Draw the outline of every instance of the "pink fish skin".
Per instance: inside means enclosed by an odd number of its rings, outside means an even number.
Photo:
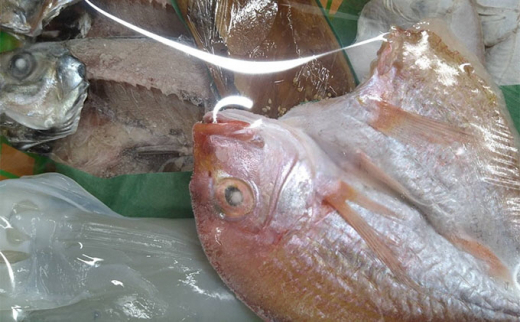
[[[517,278],[519,241],[518,236],[519,169],[516,133],[504,106],[503,99],[480,63],[462,56],[453,42],[421,26],[405,31],[395,29],[381,49],[371,77],[354,92],[346,96],[296,107],[280,120],[272,120],[243,111],[225,110],[214,121],[210,115],[194,127],[194,172],[190,187],[199,237],[210,261],[224,281],[244,303],[266,320],[326,321],[389,320],[405,321],[520,320],[520,299]]]

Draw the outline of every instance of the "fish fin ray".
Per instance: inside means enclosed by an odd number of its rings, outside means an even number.
[[[383,240],[380,236],[378,232],[373,229],[359,214],[350,208],[346,201],[351,200],[353,192],[351,188],[342,181],[338,193],[327,195],[324,200],[334,208],[338,213],[364,240],[370,248],[377,256],[391,271],[398,279],[417,289],[418,285],[408,277],[404,271],[394,253]]]
[[[379,113],[377,117],[369,123],[370,126],[383,133],[400,141],[418,146],[423,145],[425,141],[432,143],[444,145],[448,145],[452,143],[470,143],[474,137],[463,129],[414,113],[406,111],[398,107],[383,101],[377,101],[376,103],[379,109]]]
[[[341,193],[344,201],[348,200],[362,207],[375,213],[380,214],[388,218],[403,219],[402,217],[386,207],[368,198],[344,182],[340,182],[339,190]]]
[[[397,193],[398,197],[403,198],[411,204],[415,206],[423,206],[423,204],[413,197],[412,193],[396,180],[389,175],[378,166],[372,162],[366,154],[362,152],[358,152],[357,160],[359,168],[367,174],[374,180],[382,185],[392,192]]]
[[[493,251],[486,246],[477,241],[463,235],[461,236],[451,235],[448,240],[460,249],[470,254],[476,258],[486,263],[490,275],[505,281],[509,283],[515,284],[515,280],[509,268],[497,257]]]

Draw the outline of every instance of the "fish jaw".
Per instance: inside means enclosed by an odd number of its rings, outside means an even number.
[[[56,0],[58,1],[42,0],[37,1],[33,0],[5,0],[0,5],[0,26],[15,33],[33,37],[37,36],[41,33],[43,26],[47,25],[50,20],[58,15],[63,8],[71,4],[80,1],[78,0]]]

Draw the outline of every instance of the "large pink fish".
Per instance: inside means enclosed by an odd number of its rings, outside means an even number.
[[[482,66],[446,33],[434,26],[420,25],[411,30],[393,30],[372,67],[372,76],[354,92],[346,96],[296,107],[280,120],[267,119],[244,111],[228,110],[219,114],[216,121],[209,116],[194,127],[194,147],[195,169],[190,186],[199,236],[209,259],[227,285],[252,309],[266,320],[520,320],[520,290],[518,286],[520,185],[517,136],[499,91]]]

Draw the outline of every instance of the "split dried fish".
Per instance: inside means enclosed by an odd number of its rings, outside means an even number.
[[[152,40],[140,38],[114,38],[110,39],[85,39],[66,42],[68,48],[86,64],[88,78],[92,84],[81,118],[77,133],[56,142],[53,147],[51,158],[99,177],[110,177],[119,175],[168,171],[187,171],[193,168],[192,150],[193,144],[191,132],[192,125],[201,120],[204,113],[213,101],[208,74],[203,64]]]
[[[393,30],[380,50],[370,78],[352,93],[342,97],[296,107],[279,120],[268,119],[244,111],[227,110],[194,126],[195,170],[190,186],[199,236],[212,265],[237,296],[264,319],[298,321],[435,320],[520,320],[519,251],[520,169],[517,134],[499,90],[476,58],[462,56],[464,49],[447,30],[435,34],[430,26],[420,25],[408,30]]]

